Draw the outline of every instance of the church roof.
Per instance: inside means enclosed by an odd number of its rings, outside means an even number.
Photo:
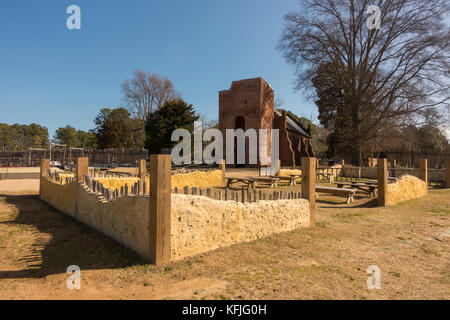
[[[306,130],[302,128],[302,126],[296,121],[287,115],[286,116],[286,129],[300,134],[307,137],[311,137],[310,136],[306,131]],[[282,114],[280,111],[276,110],[274,111],[278,116],[282,116]]]

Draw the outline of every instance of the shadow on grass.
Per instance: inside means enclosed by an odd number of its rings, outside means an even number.
[[[322,199],[316,199],[316,202],[319,203],[329,204],[333,204],[333,206],[320,206],[320,208],[344,209],[359,208],[373,208],[378,206],[377,202],[377,198],[373,198],[369,200],[362,203],[357,204],[353,205],[342,205],[342,203],[339,203],[335,201]]]
[[[0,271],[0,279],[25,278],[38,278],[53,274],[65,273],[69,265],[78,265],[81,270],[92,269],[107,269],[122,268],[135,265],[143,265],[149,263],[133,251],[127,248],[103,234],[81,223],[49,206],[39,199],[37,195],[1,195],[8,204],[12,205],[17,209],[18,213],[15,219],[3,222],[1,224],[29,226],[37,228],[39,232],[51,235],[51,240],[36,238],[28,255],[21,257],[20,261],[26,263],[28,267],[22,270],[6,271]]]

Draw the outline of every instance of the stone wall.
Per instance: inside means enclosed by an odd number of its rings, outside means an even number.
[[[40,199],[41,199],[60,211],[68,214],[73,216],[75,212],[75,200],[76,183],[74,182],[67,184],[60,184],[52,181],[45,177],[41,179],[40,195]]]
[[[149,248],[149,234],[148,230],[149,222],[149,197],[143,196],[127,196],[119,198],[106,202],[96,194],[89,192],[84,185],[78,185],[77,190],[77,211],[73,217],[112,238],[146,258],[150,257]]]
[[[309,202],[303,199],[270,201],[259,201],[254,203],[244,204],[232,201],[217,201],[205,197],[182,195],[172,195],[172,221],[171,254],[172,260],[178,260],[192,255],[237,243],[250,241],[277,233],[309,226]]]
[[[310,217],[309,210],[309,202],[303,199],[270,201],[262,201],[244,204],[232,201],[219,201],[200,196],[172,194],[171,199],[172,206],[171,215],[171,260],[177,260],[221,247],[241,242],[250,241],[277,233],[309,226]],[[40,198],[62,212],[69,215],[116,240],[146,258],[150,258],[150,235],[149,231],[150,221],[150,198],[146,196],[139,196],[133,195],[117,198],[107,202],[98,194],[91,192],[86,185],[73,182],[68,184],[55,183],[46,177],[42,177]]]
[[[408,200],[421,197],[427,195],[427,184],[422,180],[418,178],[413,176],[406,175],[398,179],[396,183],[387,184],[386,205],[391,205]]]

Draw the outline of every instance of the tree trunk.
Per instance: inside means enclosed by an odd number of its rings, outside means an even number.
[[[351,154],[352,160],[352,165],[356,166],[360,166],[362,162],[361,153],[361,146],[362,144],[360,138],[360,121],[359,116],[358,109],[357,105],[352,108],[352,137],[351,146],[352,156]]]

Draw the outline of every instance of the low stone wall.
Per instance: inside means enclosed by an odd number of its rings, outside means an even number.
[[[171,256],[174,261],[182,258],[236,243],[250,241],[277,233],[291,230],[302,227],[308,227],[310,222],[309,202],[303,199],[271,201],[260,201],[253,203],[244,204],[232,201],[217,201],[204,197],[172,194],[172,221]]]
[[[171,214],[171,260],[177,260],[200,253],[236,243],[250,241],[277,233],[309,226],[310,217],[308,201],[303,199],[270,201],[262,201],[244,204],[232,201],[218,201],[206,197],[176,194],[171,194],[172,207]],[[150,198],[146,196],[139,196],[133,195],[117,198],[107,202],[98,194],[92,192],[85,185],[73,182],[66,184],[59,184],[43,176],[41,180],[41,199],[47,202],[60,211],[69,215],[116,240],[146,258],[150,258],[150,235],[149,231],[150,221]]]
[[[408,175],[404,175],[394,183],[387,185],[386,205],[392,205],[404,201],[425,196],[427,193],[427,184],[422,180],[416,177]]]
[[[75,214],[75,210],[76,198],[75,193],[77,184],[74,182],[67,184],[62,184],[54,182],[49,179],[45,177],[41,179],[40,190],[40,199],[41,199],[60,211],[68,214],[73,216]]]
[[[115,199],[108,202],[104,201],[102,197],[89,191],[84,185],[77,185],[77,209],[74,218],[88,225],[112,238],[138,253],[145,258],[150,258],[149,233],[149,197],[143,196],[127,196]]]

